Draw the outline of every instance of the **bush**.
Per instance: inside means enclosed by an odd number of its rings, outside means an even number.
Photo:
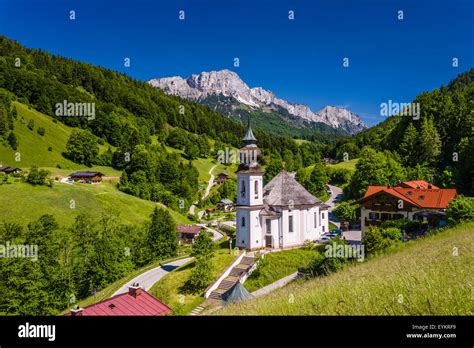
[[[402,237],[402,234],[401,230],[395,227],[389,227],[391,228],[387,228],[381,229],[382,236],[385,238],[388,238],[393,241],[400,241]]]
[[[32,166],[27,176],[26,181],[26,182],[31,184],[34,185],[44,185],[49,184],[47,185],[52,186],[52,182],[48,179],[50,172],[46,170],[42,169],[38,169],[38,167],[36,166]]]
[[[337,217],[339,221],[343,222],[347,222],[350,224],[354,223],[357,219],[357,215],[358,205],[353,203],[352,201],[347,201],[345,202],[341,202],[341,203],[337,205],[333,212],[336,217]]]
[[[457,224],[474,220],[474,199],[462,196],[458,196],[458,197],[450,202],[447,209],[446,214],[447,222],[450,224]]]
[[[187,292],[192,293],[196,293],[205,289],[210,283],[213,279],[213,268],[212,259],[204,258],[200,258],[196,260],[195,267],[193,268],[190,276],[186,282],[184,287]]]
[[[43,127],[39,127],[37,130],[37,132],[40,136],[44,136],[45,132],[45,129]]]
[[[30,119],[27,125],[27,128],[31,130],[35,129],[34,128],[34,120],[32,119]]]
[[[401,219],[399,220],[388,220],[383,222],[380,226],[380,228],[384,228],[383,229],[392,227],[397,228],[403,232],[407,233],[408,234],[412,234],[418,232],[425,229],[426,227],[426,223],[416,220],[411,220]]]

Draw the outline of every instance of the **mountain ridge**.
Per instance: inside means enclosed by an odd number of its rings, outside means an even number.
[[[180,76],[176,76],[152,79],[148,81],[150,85],[169,94],[205,104],[207,99],[212,96],[221,96],[234,98],[237,103],[244,105],[253,109],[266,109],[277,110],[281,108],[285,110],[290,114],[301,118],[310,123],[324,123],[332,128],[342,130],[347,133],[354,134],[368,128],[358,115],[344,108],[340,108],[335,106],[326,106],[316,112],[312,111],[309,106],[304,104],[292,103],[277,97],[275,93],[262,87],[250,87],[240,78],[238,74],[227,69],[216,71],[202,72],[198,74],[193,74],[186,78]]]

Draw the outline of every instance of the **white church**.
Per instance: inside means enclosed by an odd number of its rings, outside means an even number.
[[[237,173],[237,187],[236,246],[243,249],[252,250],[267,248],[273,249],[297,247],[303,245],[306,240],[315,241],[319,239],[323,233],[328,232],[328,206],[312,195],[300,184],[296,180],[293,175],[283,170],[263,188],[263,176],[264,172],[258,161],[260,151],[256,143],[257,141],[249,124],[246,135],[243,139],[245,146],[239,150],[239,158],[240,162]]]

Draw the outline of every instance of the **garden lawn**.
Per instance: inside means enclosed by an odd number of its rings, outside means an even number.
[[[188,263],[171,272],[161,279],[148,291],[174,310],[174,315],[186,315],[205,300],[202,292],[194,294],[185,293],[182,289],[190,275],[195,265],[195,261],[193,260]],[[229,250],[221,249],[213,256],[214,271],[213,278],[216,279],[236,257],[234,254],[229,254]]]
[[[252,274],[250,276],[244,284],[248,291],[251,292],[261,288],[289,275],[297,271],[299,266],[304,266],[310,262],[317,254],[318,250],[296,249],[286,250],[277,252],[273,252],[266,254],[263,262],[263,266],[260,271]]]

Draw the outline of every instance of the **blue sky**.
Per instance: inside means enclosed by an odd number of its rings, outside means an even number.
[[[305,103],[316,111],[325,105],[344,106],[357,113],[370,125],[381,122],[380,103],[390,100],[397,102],[409,102],[420,92],[438,87],[474,65],[474,2],[470,0],[361,0],[357,1],[341,0],[175,0],[136,1],[106,0],[0,0],[0,33],[29,47],[39,48],[64,56],[121,71],[141,80],[178,75],[185,77],[194,73],[227,68],[238,73],[250,87],[260,86],[273,91],[278,96],[291,102]],[[453,56],[459,58],[459,68],[453,68],[451,64]],[[125,57],[131,58],[131,68],[125,68],[123,62]],[[397,10],[404,10],[404,21],[397,20]],[[69,10],[76,11],[76,21],[69,20]],[[348,57],[350,66],[346,69],[342,65],[343,57]],[[185,10],[185,21],[178,20],[179,10]],[[287,20],[289,10],[294,10],[294,21]],[[235,56],[241,60],[237,69],[233,65]]]

